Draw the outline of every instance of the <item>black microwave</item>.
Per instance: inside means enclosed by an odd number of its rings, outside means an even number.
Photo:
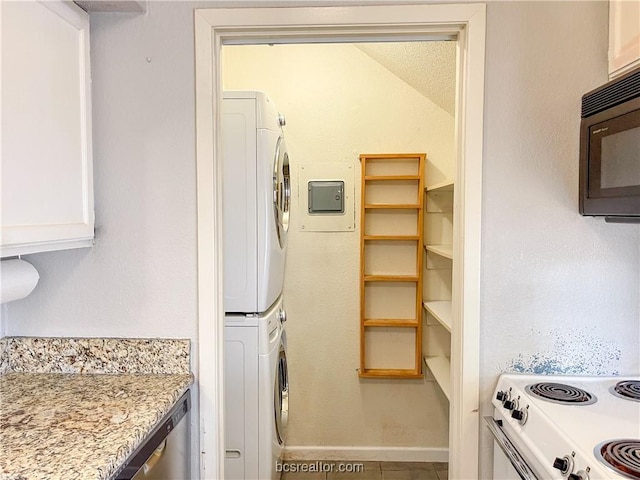
[[[605,216],[607,221],[640,223],[640,67],[582,96],[582,116],[580,132],[580,166],[579,207],[581,215],[596,216]]]

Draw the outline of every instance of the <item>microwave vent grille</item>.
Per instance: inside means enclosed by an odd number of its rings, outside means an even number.
[[[624,102],[636,97],[640,96],[640,68],[634,72],[621,78],[621,79],[610,82],[602,87],[587,94],[582,97],[582,118],[588,117],[606,109]]]

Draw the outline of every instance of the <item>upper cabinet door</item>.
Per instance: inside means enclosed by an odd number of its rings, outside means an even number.
[[[2,108],[1,137],[0,206],[1,233],[0,238],[0,253],[2,257],[92,245],[94,233],[89,36],[89,19],[86,13],[71,2],[53,1],[37,1],[0,2],[2,61],[1,104]]]
[[[611,79],[625,73],[635,67],[640,65],[640,0],[610,0],[609,7],[609,77]]]

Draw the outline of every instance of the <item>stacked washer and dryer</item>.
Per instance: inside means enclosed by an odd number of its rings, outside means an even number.
[[[223,92],[221,124],[224,180],[223,192],[224,250],[225,366],[225,414],[226,444],[225,479],[270,480],[279,478],[275,464],[281,459],[286,434],[289,388],[286,351],[285,313],[282,296],[291,192],[289,159],[282,129],[285,120],[263,92]]]

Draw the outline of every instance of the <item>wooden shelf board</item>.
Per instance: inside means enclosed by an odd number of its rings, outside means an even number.
[[[428,251],[449,259],[453,259],[453,245],[442,244],[444,245],[425,245],[425,249]]]
[[[437,190],[444,191],[452,191],[454,188],[454,181],[452,180],[448,180],[431,185],[427,185],[425,188],[426,191],[433,191]]]
[[[411,159],[421,159],[425,157],[425,153],[399,153],[395,154],[377,153],[372,154],[360,154],[359,157],[361,160],[365,157],[368,160],[380,160],[387,161]]]
[[[450,374],[451,376],[450,367],[450,359],[443,356],[425,356],[424,359],[425,363],[446,397],[450,400],[451,383]]]
[[[417,328],[418,322],[414,319],[364,319],[363,324],[364,327],[398,327]]]
[[[359,378],[398,378],[415,379],[419,379],[423,378],[423,374],[413,369],[364,369],[359,372]]]
[[[422,207],[418,204],[365,204],[364,207],[366,209],[419,209]]]
[[[365,241],[406,241],[419,240],[421,236],[415,235],[366,235],[363,237]]]
[[[451,332],[452,318],[452,301],[427,301],[429,302],[423,302],[424,309],[435,318],[447,331]]]
[[[387,181],[402,180],[406,181],[413,180],[420,180],[421,177],[418,175],[365,175],[365,181]]]
[[[419,277],[414,275],[365,275],[363,278],[364,282],[417,282],[419,279]]]

